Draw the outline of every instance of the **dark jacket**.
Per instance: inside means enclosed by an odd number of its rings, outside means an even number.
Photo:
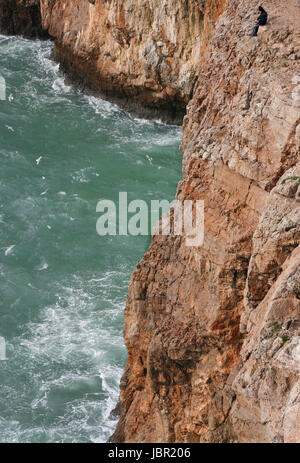
[[[267,22],[267,18],[268,16],[266,12],[265,11],[260,14],[260,15],[257,19],[259,25],[265,25]]]

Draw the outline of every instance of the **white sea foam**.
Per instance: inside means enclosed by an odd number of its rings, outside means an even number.
[[[88,104],[92,107],[96,114],[100,114],[103,119],[111,118],[114,115],[118,113],[120,114],[122,111],[118,106],[114,104],[96,97],[92,96],[85,95],[84,97],[88,102]]]
[[[53,90],[57,93],[60,94],[69,93],[72,89],[71,87],[65,84],[65,80],[63,77],[59,77],[55,79],[52,85]]]
[[[88,436],[88,440],[95,442],[105,442],[112,433],[117,421],[109,415],[116,404],[119,392],[119,383],[122,373],[122,368],[113,364],[111,353],[122,346],[122,332],[107,330],[106,321],[113,316],[121,315],[124,302],[117,298],[113,308],[100,311],[97,306],[97,297],[82,288],[86,287],[89,289],[101,287],[110,292],[110,282],[119,275],[115,272],[108,272],[101,278],[93,278],[89,281],[85,282],[78,278],[73,281],[74,287],[63,286],[57,287],[58,293],[57,303],[42,310],[40,323],[29,323],[27,327],[27,336],[20,339],[20,348],[29,351],[33,362],[39,362],[34,364],[32,374],[39,385],[36,396],[31,403],[32,409],[40,413],[63,413],[60,430],[56,428],[46,429],[47,441],[58,442],[60,432],[62,441],[73,441],[72,433]],[[47,364],[52,365],[50,377],[45,376],[38,366],[41,362],[44,366],[44,370]],[[56,370],[55,365],[65,365],[64,371]]]
[[[72,179],[77,182],[82,183],[88,183],[90,180],[90,178],[93,173],[93,168],[91,167],[87,167],[89,168],[83,168],[77,171],[72,174]]]

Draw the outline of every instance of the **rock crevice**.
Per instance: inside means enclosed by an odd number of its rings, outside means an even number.
[[[0,33],[11,35],[22,35],[31,38],[43,38],[47,39],[50,38],[49,34],[43,28],[40,7],[40,0],[0,0]]]

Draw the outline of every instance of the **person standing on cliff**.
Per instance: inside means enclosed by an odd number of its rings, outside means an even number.
[[[257,36],[257,31],[258,33],[259,26],[265,25],[267,22],[268,15],[267,13],[262,6],[259,6],[258,11],[259,9],[260,14],[258,18],[257,19],[255,26],[253,27],[252,36]]]

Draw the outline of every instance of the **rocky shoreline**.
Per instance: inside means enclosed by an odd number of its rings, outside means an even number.
[[[81,86],[123,100],[125,104],[148,117],[152,116],[179,123],[188,108],[183,123],[183,178],[177,188],[177,199],[205,200],[205,241],[202,247],[186,247],[184,237],[176,236],[154,237],[150,247],[132,274],[125,313],[125,341],[128,352],[128,361],[121,383],[120,420],[112,441],[117,442],[300,442],[300,184],[300,141],[299,6],[287,4],[284,16],[280,16],[281,4],[279,0],[267,0],[264,5],[270,15],[268,25],[260,29],[257,37],[249,37],[259,5],[248,0],[185,0],[148,0],[96,0],[92,2],[76,0],[40,0],[42,29],[55,38],[55,55],[65,72]],[[40,30],[25,13],[30,25],[23,27]]]
[[[158,0],[119,1],[97,0],[93,3],[79,0],[67,1],[40,0],[43,30],[55,38],[54,55],[69,79],[81,88],[118,103],[122,107],[141,117],[154,118],[168,123],[181,124],[186,111],[186,106],[191,98],[196,80],[201,52],[213,28],[212,23],[222,10],[222,0],[216,0],[212,8],[205,8],[200,0],[193,0],[189,2],[165,1],[161,4]]]
[[[155,119],[167,124],[182,125],[186,110],[186,107],[181,100],[166,101],[156,106],[152,103],[149,107],[146,102],[149,98],[149,92],[145,88],[131,89],[127,88],[125,92],[119,82],[115,83],[108,78],[99,79],[93,62],[88,62],[78,57],[74,57],[69,49],[64,47],[55,45],[53,52],[52,57],[60,65],[60,69],[64,74],[66,82],[71,84],[82,92],[96,96],[115,104],[129,113],[134,117],[139,117],[147,119]],[[132,91],[132,97],[129,95]]]

